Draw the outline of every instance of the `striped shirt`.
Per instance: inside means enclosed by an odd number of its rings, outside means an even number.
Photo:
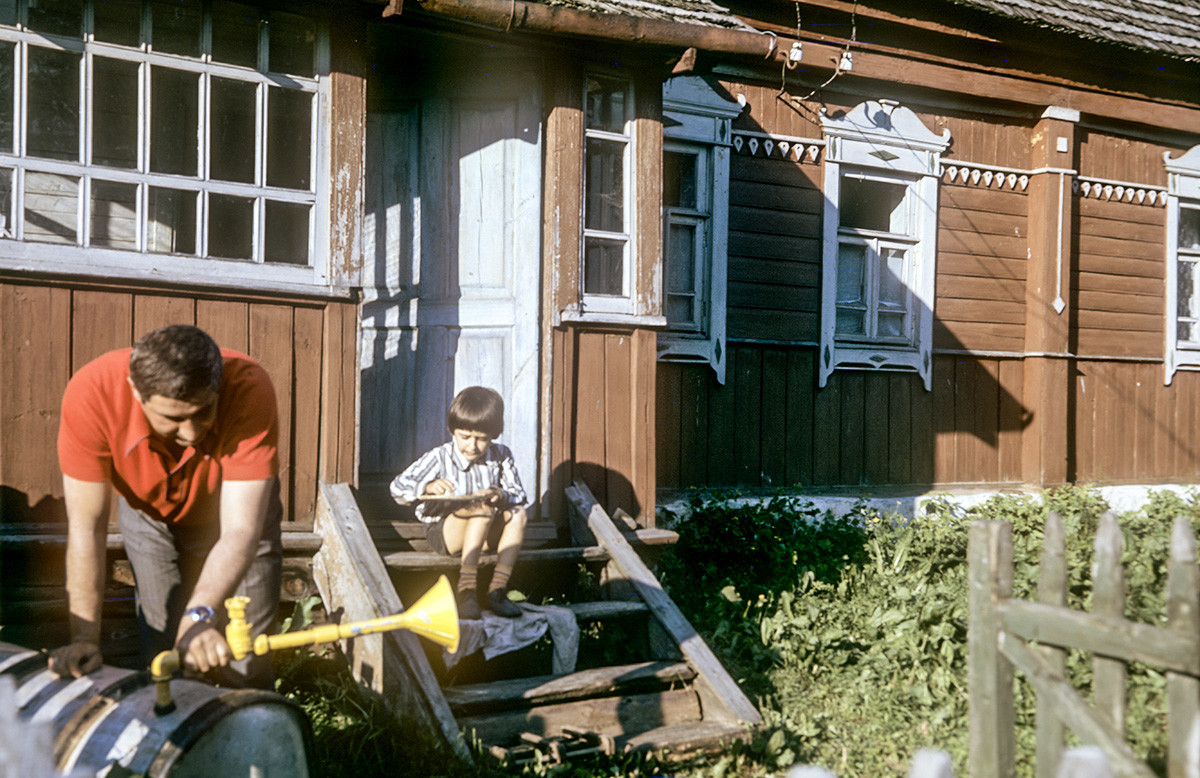
[[[425,453],[390,483],[390,493],[394,500],[401,505],[416,503],[415,512],[418,519],[426,523],[434,523],[447,513],[453,512],[456,506],[436,506],[417,501],[432,481],[444,478],[454,483],[454,494],[464,495],[488,488],[499,488],[503,493],[497,508],[511,508],[524,505],[528,499],[521,484],[510,449],[502,444],[491,443],[484,455],[474,462],[468,462],[457,450],[453,440]]]

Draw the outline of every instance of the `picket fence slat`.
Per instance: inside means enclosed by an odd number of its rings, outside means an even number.
[[[1043,547],[1039,562],[1038,601],[1047,606],[1065,607],[1067,602],[1068,573],[1065,552],[1065,534],[1062,519],[1058,512],[1052,511],[1048,516],[1044,530]],[[1039,696],[1036,703],[1036,778],[1057,778],[1057,766],[1062,758],[1065,739],[1065,727],[1059,718],[1053,715],[1049,701]],[[1066,651],[1050,646],[1038,646],[1047,666],[1060,675],[1064,675],[1066,664]]]
[[[1169,671],[1166,676],[1168,720],[1168,778],[1200,778],[1200,678]],[[1167,586],[1167,614],[1169,628],[1194,638],[1200,634],[1200,572],[1197,568],[1196,540],[1186,517],[1179,516],[1175,520],[1172,530]]]
[[[1065,648],[1075,648],[1126,661],[1135,661],[1194,675],[1200,675],[1200,642],[1196,636],[1182,634],[1174,630],[1025,601],[1013,600],[1000,604],[997,609],[1004,630],[1017,637]]]
[[[999,522],[976,522],[970,526],[968,548],[969,570],[968,610],[969,758],[974,778],[1006,778],[1013,775],[1015,764],[1015,739],[1014,678],[1011,664],[999,653],[1000,621],[996,612],[999,602],[1011,596],[1013,575],[1011,525]]]
[[[999,649],[1011,663],[1016,666],[1035,689],[1040,700],[1044,698],[1054,712],[1078,737],[1083,743],[1096,746],[1103,750],[1118,775],[1134,778],[1154,778],[1154,773],[1138,759],[1125,741],[1122,733],[1117,732],[1107,718],[1097,713],[1070,683],[1046,663],[1043,657],[1020,639],[1001,631],[999,638]]]
[[[1096,615],[1116,619],[1124,619],[1125,591],[1124,569],[1121,563],[1123,548],[1121,532],[1116,516],[1110,511],[1105,511],[1100,518],[1095,540],[1095,551],[1092,568],[1093,594],[1093,611]],[[1093,697],[1099,714],[1107,717],[1114,730],[1124,736],[1126,729],[1126,665],[1124,661],[1107,657],[1099,653],[1093,659]]]

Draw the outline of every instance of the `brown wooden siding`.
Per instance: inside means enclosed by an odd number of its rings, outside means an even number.
[[[221,345],[246,352],[260,362],[270,374],[277,393],[280,421],[280,474],[287,517],[300,525],[312,521],[318,476],[334,481],[354,482],[356,306],[352,301],[281,300],[262,296],[197,294],[190,292],[6,279],[0,281],[0,375],[5,391],[0,394],[0,478],[2,522],[61,521],[61,476],[57,465],[56,444],[61,398],[68,378],[76,369],[106,351],[129,346],[142,333],[169,323],[192,323],[208,331]]]
[[[1163,366],[1159,363],[1081,361],[1076,364],[1074,384],[1075,468],[1077,481],[1116,483],[1193,483],[1200,474],[1200,448],[1197,444],[1200,400],[1200,373],[1179,371],[1170,387],[1163,384]]]
[[[1024,336],[1028,197],[1019,190],[942,183],[940,194],[934,341],[935,348],[989,351],[1022,351],[1024,346]]]
[[[820,301],[821,227],[823,197],[820,187],[820,165],[734,154],[731,160],[730,212],[729,216],[727,325],[730,338],[772,339],[790,341],[815,341],[818,335]]]
[[[937,484],[1012,484],[1020,482],[1021,433],[1027,414],[1021,402],[1022,370],[1021,361],[943,356],[935,359],[933,391],[926,391],[918,376],[906,373],[837,371],[823,390],[816,387],[815,351],[811,348],[739,344],[732,348],[726,385],[718,385],[705,368],[672,364],[659,365],[658,405],[658,486],[670,490],[701,486],[746,488],[931,486]]]
[[[1080,356],[1133,356],[1162,358],[1164,347],[1165,285],[1165,207],[1109,201],[1103,198],[1078,197],[1077,252],[1072,286],[1076,289],[1077,322],[1074,349]]]

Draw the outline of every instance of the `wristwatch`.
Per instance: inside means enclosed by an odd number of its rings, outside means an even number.
[[[202,623],[211,624],[215,617],[215,612],[213,608],[207,605],[202,604],[193,606],[187,609],[184,614],[184,618],[190,618],[195,623]]]

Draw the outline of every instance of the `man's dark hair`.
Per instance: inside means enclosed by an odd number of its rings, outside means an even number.
[[[207,405],[216,401],[220,391],[223,367],[223,359],[217,344],[207,333],[194,326],[177,324],[162,327],[144,335],[135,343],[130,359],[130,378],[144,402],[154,395],[198,405]]]
[[[499,437],[503,431],[504,401],[497,392],[489,388],[478,386],[464,388],[453,400],[447,415],[447,427],[451,432],[457,429],[483,432],[493,439]]]

